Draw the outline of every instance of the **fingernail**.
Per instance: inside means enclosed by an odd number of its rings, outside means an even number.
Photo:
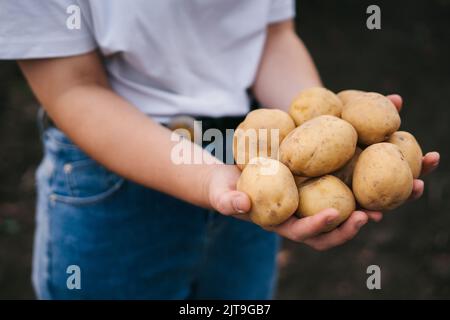
[[[440,159],[440,154],[437,152],[432,152],[432,154],[434,154],[437,159],[438,162]]]
[[[236,212],[240,214],[244,213],[244,211],[243,210],[239,208],[239,202],[237,198],[234,198],[232,204],[233,202],[233,208]]]

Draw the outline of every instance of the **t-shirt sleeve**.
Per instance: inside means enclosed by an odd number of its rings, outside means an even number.
[[[271,5],[269,13],[268,22],[271,23],[279,22],[285,20],[291,19],[291,18],[295,17],[295,0],[271,0]]]
[[[41,58],[71,56],[88,52],[96,48],[96,42],[89,29],[82,11],[75,0],[49,0],[41,1],[19,0],[1,0],[0,17],[0,59],[16,59]]]

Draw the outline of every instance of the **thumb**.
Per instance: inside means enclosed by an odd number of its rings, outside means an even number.
[[[221,213],[225,215],[232,215],[245,213],[249,211],[251,207],[251,202],[247,194],[242,192],[233,190],[234,191],[226,191],[218,195],[215,200],[213,204],[214,209]]]

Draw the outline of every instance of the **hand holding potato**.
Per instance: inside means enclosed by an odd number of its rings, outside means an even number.
[[[336,246],[341,245],[355,237],[361,227],[365,225],[369,219],[376,221],[381,220],[382,216],[380,212],[364,211],[358,210],[353,212],[347,220],[338,227],[330,232],[324,233],[329,226],[336,223],[340,217],[339,212],[331,208],[322,211],[312,216],[300,219],[292,215],[287,221],[277,226],[265,228],[268,230],[275,232],[281,236],[296,242],[303,243],[317,250],[326,250]],[[213,167],[205,185],[211,205],[214,209],[223,214],[233,216],[237,218],[249,221],[250,219],[247,213],[251,207],[251,203],[247,194],[236,190],[236,185],[241,173],[239,169],[233,165],[223,165],[218,167]],[[423,162],[423,172],[428,173],[437,167],[439,160],[439,153],[433,152],[425,155]],[[423,184],[420,183],[421,180],[415,180],[412,194],[412,198],[420,197],[423,190]]]
[[[419,198],[423,191],[423,181],[412,178],[417,176],[421,166],[423,174],[429,172],[438,166],[439,154],[435,152],[428,153],[423,157],[419,146],[411,134],[393,131],[398,129],[399,122],[396,118],[401,107],[401,96],[392,95],[385,98],[377,94],[354,91],[346,91],[337,96],[343,101],[343,113],[348,103],[353,109],[346,117],[357,129],[359,141],[366,150],[362,151],[361,155],[355,154],[356,137],[348,134],[342,135],[336,126],[329,130],[332,134],[327,135],[325,126],[321,125],[314,129],[307,139],[298,133],[310,128],[308,122],[320,122],[322,118],[338,119],[329,123],[347,122],[330,115],[312,115],[313,118],[294,129],[290,125],[289,132],[280,147],[281,162],[288,166],[290,170],[283,166],[282,175],[262,180],[258,170],[250,166],[242,175],[238,184],[239,172],[235,166],[226,166],[228,171],[216,170],[212,172],[208,190],[212,207],[225,214],[230,214],[242,219],[252,220],[262,226],[294,241],[303,242],[319,250],[326,249],[343,243],[353,237],[369,218],[375,221],[381,220],[382,212],[364,210],[351,212],[354,208],[354,200],[352,192],[340,179],[345,180],[346,184],[352,187],[348,180],[353,179],[353,191],[359,203],[368,209],[394,208],[408,198]],[[359,105],[363,109],[369,105],[376,109],[369,122],[365,121],[367,114],[355,107]],[[273,125],[262,123],[255,124],[260,127],[284,127],[276,120]],[[344,144],[328,154],[330,140],[335,145],[341,144],[345,140]],[[389,167],[380,174],[372,169],[380,165]],[[346,155],[344,145],[350,141],[352,151]],[[301,219],[292,215],[296,202]],[[295,183],[299,184],[299,198],[293,192]],[[306,142],[311,143],[318,139],[318,143],[309,150]],[[349,199],[341,203],[337,201],[343,196]],[[307,178],[297,176],[321,176],[321,178]],[[336,140],[332,133],[345,139]],[[321,101],[311,97],[307,98],[314,102]],[[335,154],[344,155],[342,161]],[[376,126],[377,121],[382,121],[381,126]],[[311,170],[314,165],[318,165],[318,169]],[[242,192],[236,191],[236,183]],[[310,160],[305,156],[314,155]],[[382,114],[390,116],[384,119]],[[394,121],[384,122],[388,118]],[[334,175],[322,176],[328,173]],[[326,147],[320,151],[322,145]]]
[[[265,229],[275,232],[281,236],[296,242],[304,243],[317,250],[325,250],[340,245],[353,238],[359,230],[368,220],[367,214],[361,211],[354,211],[346,221],[337,228],[327,233],[323,232],[332,225],[336,223],[340,218],[339,213],[334,209],[326,209],[312,216],[300,219],[294,216],[291,217],[281,224],[274,227],[266,227]],[[241,173],[237,166],[231,165],[222,165],[212,167],[205,183],[205,191],[213,208],[224,215],[229,215],[244,220],[251,221],[247,213],[251,207],[251,203],[247,193],[236,191],[236,185]]]

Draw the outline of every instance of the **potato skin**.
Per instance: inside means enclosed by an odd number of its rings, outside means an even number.
[[[345,105],[342,112],[342,118],[350,123],[356,130],[358,134],[358,142],[363,145],[369,145],[387,140],[391,134],[399,129],[401,122],[400,117],[397,110],[392,102],[387,98],[380,94],[371,92],[369,93],[363,93],[349,100]]]
[[[337,94],[338,97],[342,102],[344,106],[352,99],[358,96],[363,93],[365,93],[365,91],[350,89],[349,90],[345,90],[341,91]]]
[[[413,184],[413,177],[407,161],[397,146],[390,143],[379,143],[367,147],[360,155],[354,170],[352,187],[354,194],[359,204],[365,209],[378,211],[391,210],[402,204],[411,195]]]
[[[279,161],[267,158],[253,158],[244,169],[237,183],[237,190],[246,193],[249,197],[251,201],[250,219],[255,223],[263,227],[275,226],[285,221],[292,216],[298,207],[298,192],[293,176],[287,167]],[[277,168],[277,170],[270,172],[264,171],[270,168]]]
[[[311,119],[321,115],[331,115],[340,117],[342,111],[343,105],[340,99],[331,91],[321,87],[314,87],[303,90],[293,101],[289,109],[289,114],[294,120],[296,125],[298,126]]]
[[[355,200],[352,191],[339,179],[331,175],[327,175],[321,177],[312,179],[305,182],[298,188],[299,192],[299,206],[296,215],[300,217],[304,217],[311,216],[327,208],[335,208],[339,213],[339,219],[323,231],[331,231],[348,218],[355,209]]]
[[[267,151],[266,155],[274,159],[278,158],[278,149],[279,145],[289,132],[295,129],[295,124],[289,114],[281,110],[275,109],[258,109],[248,113],[244,121],[240,123],[235,132],[233,139],[233,154],[237,166],[242,170],[251,159],[249,151],[251,147],[255,151],[254,156],[262,156],[260,151],[261,151],[259,146],[262,145],[267,147]],[[276,151],[271,149],[271,134],[273,129],[279,129],[279,140]],[[241,133],[250,133],[250,130],[256,130],[256,141],[252,141],[244,136],[240,136],[238,129],[244,130]],[[267,134],[263,134],[258,129],[267,129]],[[244,161],[238,161],[238,155],[240,155]],[[238,140],[239,142],[239,151],[238,148]]]
[[[352,179],[355,166],[360,154],[361,154],[362,150],[360,147],[356,147],[355,153],[354,154],[352,158],[341,168],[333,173],[332,175],[338,178],[342,181],[348,186],[351,187],[352,183]]]
[[[322,115],[306,122],[292,131],[283,141],[280,147],[280,161],[284,163],[294,174],[307,177],[317,177],[335,171],[344,165],[354,155],[357,138],[357,134],[354,128],[350,124],[343,120],[333,116],[327,115]]]
[[[405,131],[398,131],[391,135],[387,142],[394,144],[398,147],[404,156],[409,165],[413,175],[415,179],[419,177],[421,172],[422,164],[423,153],[421,148],[414,136],[410,133]]]

